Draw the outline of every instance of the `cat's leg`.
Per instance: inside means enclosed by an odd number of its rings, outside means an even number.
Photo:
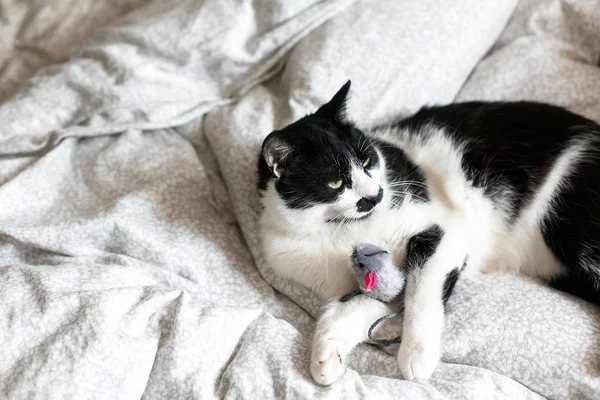
[[[427,257],[420,256],[417,262],[411,262],[407,258],[407,266],[408,270],[404,304],[404,314],[402,338],[398,354],[399,369],[403,377],[408,380],[429,378],[439,362],[441,341],[444,322],[445,302],[450,295],[456,281],[464,268],[466,254],[464,238],[447,234],[440,234],[437,240],[430,237],[428,245],[433,253]]]
[[[346,357],[357,344],[368,339],[367,335],[370,327],[377,319],[396,311],[398,306],[393,306],[368,297],[363,295],[359,295],[346,302],[333,301],[327,305],[324,312],[318,321],[313,339],[310,370],[315,381],[322,385],[331,385],[342,375],[345,369],[344,363]]]

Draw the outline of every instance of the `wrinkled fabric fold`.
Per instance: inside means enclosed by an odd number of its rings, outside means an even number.
[[[575,46],[593,59],[594,40],[572,32],[596,32],[592,18],[576,12],[582,4],[572,1],[520,7],[509,23],[516,0],[459,2],[371,0],[241,1],[192,0],[162,1],[121,0],[99,5],[91,0],[63,3],[57,0],[43,6],[34,1],[6,3],[8,22],[1,27],[0,83],[0,356],[0,393],[7,398],[283,398],[469,399],[490,398],[539,399],[597,395],[600,386],[597,369],[599,316],[597,308],[531,281],[509,276],[472,277],[459,281],[448,306],[442,361],[431,380],[417,383],[399,380],[395,356],[369,345],[359,346],[349,358],[345,375],[329,389],[315,385],[308,371],[312,330],[321,303],[310,291],[275,276],[264,263],[259,250],[257,220],[260,211],[255,170],[261,142],[269,132],[313,110],[349,79],[353,80],[349,114],[364,126],[405,116],[424,105],[499,94],[507,98],[537,97],[578,108],[570,92],[533,92],[519,83],[536,76],[501,69],[521,42],[551,41],[540,27],[570,33],[549,47],[535,45],[540,50]],[[586,21],[586,30],[573,29],[574,22]],[[594,99],[595,94],[578,93],[581,99]],[[33,59],[28,49],[45,56]]]

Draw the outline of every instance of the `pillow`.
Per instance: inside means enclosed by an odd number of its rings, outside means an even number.
[[[600,0],[523,0],[506,30],[492,51],[477,67],[457,97],[457,101],[480,100],[530,100],[546,102],[562,106],[596,121],[600,120]]]
[[[427,104],[448,103],[452,101],[478,62],[493,45],[505,26],[516,4],[514,0],[487,2],[468,0],[441,2],[437,0],[407,1],[358,1],[343,13],[327,22],[296,46],[289,57],[281,80],[289,96],[294,118],[310,111],[331,97],[347,79],[352,79],[351,100],[351,115],[360,123],[371,124],[397,118],[399,114],[407,115]]]

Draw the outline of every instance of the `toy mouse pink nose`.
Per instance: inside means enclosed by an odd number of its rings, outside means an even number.
[[[376,282],[376,276],[374,272],[375,271],[370,270],[364,277],[364,282],[366,290],[370,290],[375,286]]]

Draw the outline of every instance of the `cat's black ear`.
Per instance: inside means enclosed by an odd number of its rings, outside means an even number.
[[[346,106],[348,93],[352,82],[349,79],[338,91],[329,102],[320,107],[315,114],[341,124],[345,125],[349,123],[349,121],[346,115]]]
[[[265,161],[271,172],[275,177],[279,178],[285,169],[286,161],[293,151],[293,145],[288,142],[281,131],[274,131],[264,140],[262,148],[262,154]]]

